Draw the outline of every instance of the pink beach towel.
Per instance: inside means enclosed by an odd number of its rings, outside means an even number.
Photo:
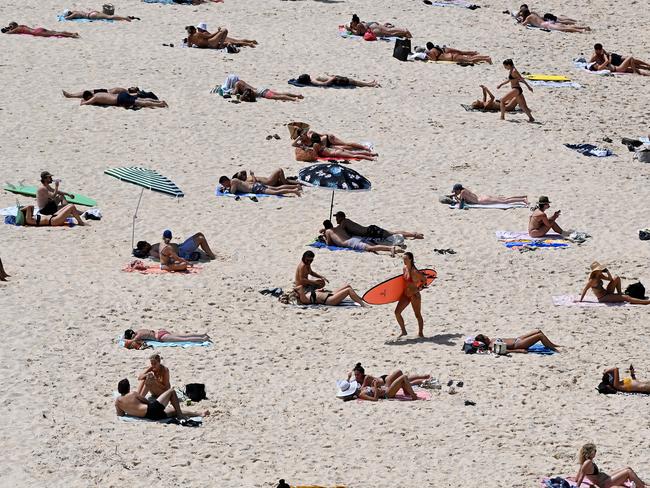
[[[417,400],[431,400],[432,396],[430,392],[422,389],[416,389],[415,392],[417,396]],[[400,389],[395,396],[394,400],[403,401],[413,401],[410,396],[406,395],[402,389]]]
[[[580,297],[571,295],[564,295],[560,296],[553,296],[552,299],[554,305],[559,306],[593,307],[611,307],[622,306],[627,305],[627,302],[606,303],[600,302],[592,298],[586,298],[581,302],[578,301]]]
[[[165,274],[169,273],[184,274],[192,274],[199,273],[202,268],[194,266],[187,269],[187,271],[172,271],[162,270],[159,264],[152,264],[148,265],[139,260],[135,260],[124,267],[121,271],[128,272],[137,272],[143,274]]]

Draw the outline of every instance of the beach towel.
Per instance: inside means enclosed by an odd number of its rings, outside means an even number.
[[[195,266],[190,267],[185,271],[172,271],[162,270],[159,264],[146,264],[139,260],[139,264],[134,265],[134,262],[127,264],[121,271],[128,272],[135,272],[143,274],[166,274],[170,273],[177,274],[194,274],[199,273],[202,268]]]
[[[339,35],[344,38],[363,39],[363,36],[359,36],[354,34],[346,29],[345,26],[339,26]],[[399,37],[392,36],[390,37],[377,37],[377,40],[385,41],[389,42],[393,42],[397,39],[402,39]]]
[[[559,296],[553,296],[552,299],[554,305],[557,306],[592,307],[609,307],[624,306],[629,304],[625,302],[608,303],[598,302],[594,297],[587,297],[581,302],[577,301],[581,298],[579,296],[569,295],[563,295]]]
[[[466,111],[471,112],[475,112],[490,113],[495,114],[499,112],[497,111],[490,111],[482,109],[475,108],[470,105],[464,104],[460,104]],[[523,113],[523,112],[519,106],[517,106],[514,111],[508,112],[509,113]]]
[[[326,249],[330,251],[344,251],[365,252],[363,251],[354,249],[346,247],[332,246],[328,246],[328,245],[324,243],[319,241],[315,241],[307,245],[310,247],[312,247],[320,249]]]
[[[197,342],[184,341],[174,342],[161,342],[153,340],[146,340],[145,343],[149,346],[154,348],[167,347],[179,347],[183,348],[198,347],[209,347],[213,344],[211,341]],[[124,337],[120,335],[118,338],[118,344],[120,347],[124,347]]]
[[[64,228],[68,227],[69,228],[77,226],[75,219],[71,217],[67,217],[65,223],[67,224],[64,226],[52,226],[42,225],[39,227],[58,228]],[[5,225],[11,225],[16,226],[16,214],[17,210],[12,214],[14,215],[8,214],[1,214],[5,216],[4,221]],[[10,207],[1,211],[9,211]],[[36,227],[34,226],[28,226],[31,227]]]
[[[462,0],[433,1],[431,0],[422,0],[427,5],[437,7],[459,7],[468,9],[473,10],[480,8],[480,6],[466,2]]]
[[[410,396],[404,393],[403,389],[401,389],[397,392],[395,397],[386,400],[393,401],[415,401],[420,400],[427,401],[431,400],[432,396],[431,392],[421,388],[417,387],[413,387],[414,391],[417,396],[417,400],[412,400]],[[357,398],[357,402],[362,402],[364,403],[368,401]]]
[[[215,195],[219,197],[230,197],[238,199],[243,197],[246,198],[258,198],[269,197],[282,198],[285,196],[283,195],[255,194],[256,193],[238,193],[234,194],[229,192],[223,192],[223,189],[218,185],[215,189]]]
[[[562,236],[558,234],[548,234],[541,238],[533,238],[529,236],[527,232],[496,231],[497,240],[503,243],[506,247],[511,248],[529,247],[530,248],[564,248],[569,246],[570,242]]]
[[[527,349],[529,353],[531,353],[543,355],[551,355],[557,353],[551,349],[544,346],[541,342],[537,342],[531,346]]]
[[[585,58],[582,57],[574,59],[573,63],[575,68],[585,71],[588,73],[597,75],[606,76],[612,76],[616,75],[625,74],[626,73],[614,73],[608,70],[593,71],[588,68],[595,63],[589,63]]]
[[[524,208],[529,207],[523,203],[513,203],[507,204],[503,203],[491,204],[469,204],[465,203],[462,208],[475,209],[501,209]],[[458,205],[449,205],[450,208],[455,209],[459,209]]]
[[[537,80],[531,80],[527,82],[532,86],[537,86],[553,88],[570,88],[579,89],[583,86],[576,82],[568,81],[559,81]]]
[[[496,236],[497,240],[501,241],[514,240],[539,240],[554,239],[561,240],[565,239],[562,235],[554,233],[549,233],[545,236],[541,238],[534,238],[530,237],[526,231],[521,232],[513,231],[496,231]]]
[[[610,156],[615,155],[611,150],[605,148],[601,148],[591,144],[582,143],[584,144],[564,144],[564,146],[570,149],[577,151],[585,156],[592,157],[606,157]]]
[[[551,479],[556,479],[556,477],[550,478],[545,476],[540,482],[540,488],[561,488],[561,485],[557,483],[555,484],[551,483]],[[573,480],[568,477],[560,476],[562,479],[569,483],[570,488],[576,488],[577,486]],[[588,480],[584,479],[581,485],[582,488],[587,487],[591,487],[596,488],[596,486]],[[625,482],[623,486],[630,488],[633,486],[629,482]]]
[[[148,3],[152,4],[154,3],[170,5],[186,4],[191,5],[191,0],[180,1],[168,0],[141,0],[145,3]]]
[[[58,21],[61,22],[101,22],[101,21],[110,23],[114,22],[113,20],[109,19],[65,19],[65,16],[62,14],[58,14],[57,17]]]

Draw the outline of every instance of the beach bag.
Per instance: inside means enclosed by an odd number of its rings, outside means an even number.
[[[190,400],[197,402],[207,398],[205,390],[205,384],[193,383],[191,384],[187,384],[185,389],[185,393]]]
[[[25,214],[21,211],[22,207],[19,205],[17,205],[17,213],[15,219],[15,225],[17,226],[21,226],[25,225]]]
[[[640,299],[645,299],[645,286],[640,282],[636,282],[638,283],[633,283],[627,286],[625,290],[625,294],[633,298]]]
[[[393,57],[401,61],[407,61],[408,56],[411,54],[411,39],[396,39],[393,53]]]
[[[109,15],[114,15],[115,9],[113,5],[111,4],[104,4],[102,8],[104,14]]]
[[[642,229],[644,230],[639,230],[639,239],[642,240],[647,241],[645,240],[650,240],[650,229]]]
[[[650,147],[646,146],[645,146],[640,149],[636,150],[635,155],[634,153],[633,159],[636,159],[640,162],[645,163],[650,163]]]
[[[287,124],[290,135],[291,140],[295,140],[302,131],[311,128],[309,124],[302,122],[291,122]]]

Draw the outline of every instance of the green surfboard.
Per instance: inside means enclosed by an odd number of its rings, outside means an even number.
[[[9,184],[5,185],[4,190],[14,193],[30,197],[36,197],[37,188],[33,186],[21,186]],[[94,207],[98,204],[96,201],[83,195],[77,194],[73,194],[74,196],[71,200],[70,197],[66,197],[66,200],[70,203],[83,206]]]

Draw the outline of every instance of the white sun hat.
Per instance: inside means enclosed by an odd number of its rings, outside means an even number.
[[[206,22],[202,22],[196,25],[197,30],[198,29],[201,29],[207,31],[207,24]]]
[[[337,391],[336,395],[338,398],[342,398],[353,395],[359,387],[358,383],[355,381],[339,380],[341,381],[337,381]]]

